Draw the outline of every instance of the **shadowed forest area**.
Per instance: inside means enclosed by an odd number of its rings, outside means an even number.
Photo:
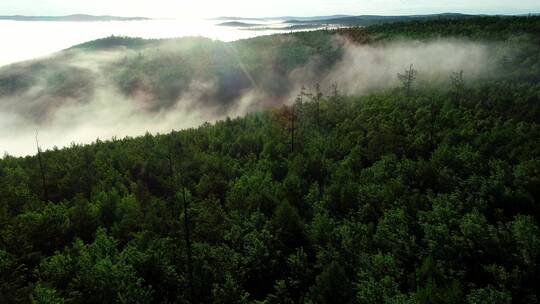
[[[125,98],[146,102],[144,111],[171,109],[197,79],[212,81],[197,88],[193,108],[206,102],[222,114],[247,114],[172,133],[121,138],[41,151],[38,142],[37,155],[22,157],[4,156],[0,161],[0,303],[476,303],[537,303],[540,254],[540,17],[480,17],[461,20],[430,20],[270,36],[229,43],[193,38],[162,42],[116,37],[86,43],[49,59],[5,67],[0,72],[0,101],[21,96],[40,96],[32,101],[43,106],[38,112],[16,111],[46,120],[60,107],[57,102],[90,102],[95,78],[85,71],[96,67],[66,65],[72,56],[113,49],[116,54],[99,58],[112,84]],[[486,46],[465,54],[490,54],[488,69],[440,71],[436,76],[416,62],[405,61],[397,74],[346,74],[340,65],[355,62],[356,54],[392,43],[432,41],[439,39],[457,39]],[[252,109],[231,113],[229,105],[237,106],[246,90],[255,90],[260,97]],[[356,87],[370,75],[392,80],[392,85]]]

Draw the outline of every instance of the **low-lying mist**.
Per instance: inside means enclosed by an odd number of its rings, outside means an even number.
[[[445,39],[427,42],[409,41],[401,41],[382,46],[373,46],[365,45],[359,46],[347,44],[346,51],[344,57],[329,74],[324,77],[326,83],[334,82],[338,84],[344,94],[361,94],[372,90],[383,89],[399,86],[400,82],[397,77],[397,73],[402,73],[412,65],[418,72],[416,81],[418,85],[444,85],[450,83],[450,74],[462,71],[470,81],[485,77],[497,68],[498,55],[492,51],[497,47],[481,43]]]
[[[0,151],[13,155],[36,154],[35,134],[39,131],[39,141],[43,149],[67,146],[73,143],[89,143],[98,139],[141,135],[147,132],[158,133],[197,126],[206,121],[213,121],[291,102],[301,87],[311,88],[318,82],[324,90],[336,83],[342,94],[363,94],[400,85],[396,75],[413,65],[418,72],[417,84],[446,85],[452,72],[463,71],[466,79],[470,81],[488,76],[496,69],[501,53],[497,46],[483,43],[446,39],[425,42],[403,41],[372,45],[359,45],[334,35],[326,47],[330,51],[322,53],[316,47],[310,46],[307,51],[299,51],[303,58],[289,53],[288,46],[302,47],[301,42],[290,42],[295,37],[281,38],[256,38],[282,43],[273,49],[257,46],[192,39],[156,43],[149,47],[140,48],[72,49],[43,60],[20,63],[0,69]]]

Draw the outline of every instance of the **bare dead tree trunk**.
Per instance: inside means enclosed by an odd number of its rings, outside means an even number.
[[[333,83],[331,86],[332,93],[332,97],[335,99],[337,99],[339,96],[338,84],[337,83]]]
[[[430,148],[432,152],[435,148],[435,143],[434,139],[435,133],[436,114],[436,107],[434,103],[434,101],[432,101],[431,104],[431,117],[429,138]]]
[[[462,93],[464,89],[465,85],[464,84],[463,71],[461,70],[462,71],[452,73],[452,75],[450,76],[453,88],[454,100],[457,103],[461,101]]]
[[[412,85],[417,76],[417,72],[414,68],[413,70],[413,65],[411,64],[408,70],[405,70],[404,74],[402,74],[398,73],[397,78],[401,81],[406,92],[406,97],[409,98],[411,94],[412,89]]]
[[[319,130],[320,132],[320,102],[323,96],[323,94],[321,91],[320,85],[321,84],[317,83],[315,88],[316,90],[315,94],[316,108],[316,119],[317,127]]]
[[[89,201],[91,200],[92,188],[92,179],[91,177],[92,175],[90,171],[91,169],[91,163],[90,156],[88,150],[84,150],[85,167],[86,173],[85,171],[86,191],[86,197]]]
[[[186,190],[184,185],[182,190],[183,195],[184,209],[184,220],[185,236],[185,240],[187,252],[187,263],[189,283],[189,291],[190,301],[192,302],[194,298],[193,277],[192,254],[192,246],[190,230],[189,223],[189,204],[186,198]]]
[[[39,164],[42,182],[42,190],[44,199],[47,203],[49,200],[49,195],[47,187],[47,181],[44,163],[42,158],[41,149],[39,145],[38,136],[38,132],[36,131],[35,139],[36,141],[37,152],[37,156]]]
[[[184,215],[183,217],[184,227],[184,239],[186,248],[187,258],[188,285],[189,299],[190,302],[193,303],[194,297],[194,284],[192,256],[192,244],[190,227],[189,212],[189,203],[186,197],[186,181],[182,181],[182,188],[183,211]],[[175,199],[176,195],[175,186],[178,181],[178,177],[174,165],[174,155],[172,151],[172,144],[170,144],[168,151],[168,163],[170,178],[170,192],[171,200]],[[176,260],[176,251],[175,251],[173,259]]]
[[[291,153],[294,153],[294,145],[295,127],[295,123],[296,117],[295,110],[295,106],[293,103],[292,107],[291,122]]]

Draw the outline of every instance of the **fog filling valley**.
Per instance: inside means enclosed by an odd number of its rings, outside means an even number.
[[[285,72],[280,67],[281,62],[271,62],[263,73],[253,73],[250,68],[251,63],[244,62],[236,49],[220,43],[220,52],[225,52],[235,69],[211,69],[212,62],[221,60],[213,53],[208,55],[208,60],[199,60],[194,63],[190,55],[182,55],[187,44],[176,46],[174,42],[164,42],[141,49],[120,48],[95,50],[71,49],[45,59],[16,64],[0,68],[0,150],[14,156],[36,154],[36,130],[43,149],[68,146],[72,143],[90,143],[98,138],[104,140],[114,137],[135,136],[149,133],[162,133],[197,126],[206,121],[210,122],[292,102],[303,85],[309,90],[318,82],[328,95],[331,84],[337,84],[340,93],[348,95],[365,93],[400,86],[397,76],[411,65],[418,71],[417,86],[426,83],[444,85],[449,83],[452,72],[463,71],[466,80],[477,79],[493,73],[502,54],[500,47],[475,42],[446,39],[426,42],[408,41],[369,45],[360,45],[338,37],[334,42],[342,51],[341,59],[321,73],[319,56],[314,56],[301,66]],[[267,61],[275,60],[273,54],[268,54]]]

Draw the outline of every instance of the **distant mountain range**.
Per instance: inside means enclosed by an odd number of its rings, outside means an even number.
[[[223,16],[209,19],[214,20],[229,21],[231,20],[240,21],[279,21],[293,20],[306,21],[333,19],[351,17],[355,17],[351,15],[332,15],[330,16],[320,16],[304,17],[290,16],[268,17],[255,18],[249,17]]]
[[[327,20],[338,19],[355,17],[352,15],[332,15],[328,16],[322,16],[302,17],[286,16],[277,18],[277,20],[285,20],[285,21],[289,20],[308,21],[318,21]]]
[[[252,18],[248,17],[228,16],[220,16],[222,17],[209,18],[209,20],[226,21],[234,20],[239,21],[257,21],[276,20],[280,20],[277,18]]]
[[[324,16],[302,17],[288,16],[257,18],[235,17],[223,17],[213,18],[213,20],[231,21],[227,24],[233,26],[235,22],[241,23],[241,21],[279,21],[297,26],[307,27],[312,26],[331,25],[354,26],[366,26],[375,24],[397,22],[421,20],[444,19],[461,19],[474,17],[479,15],[471,15],[456,13],[443,13],[439,14],[419,15],[390,16],[378,15],[361,15],[357,16],[349,15],[338,15]]]
[[[475,17],[475,15],[470,15],[454,13],[443,13],[441,14],[419,15],[391,16],[369,15],[352,16],[338,17],[334,18],[330,17],[317,19],[307,19],[302,18],[298,19],[291,19],[285,20],[285,23],[298,24],[317,24],[365,26],[376,24],[394,22],[399,22],[421,20],[444,19],[462,19]]]
[[[239,27],[251,27],[260,25],[261,24],[249,23],[242,22],[236,21],[232,21],[230,22],[225,22],[217,24],[219,26]]]
[[[481,16],[482,15],[472,15],[456,13],[443,13],[439,14],[419,15],[390,16],[378,15],[361,15],[357,16],[347,15],[316,16],[310,17],[301,17],[287,16],[259,18],[233,17],[223,17],[213,18],[213,20],[227,21],[217,25],[242,28],[241,27],[249,28],[257,24],[247,23],[247,21],[272,21],[287,24],[288,26],[279,28],[282,30],[289,30],[312,29],[330,26],[368,26],[378,24],[400,22],[445,19],[464,19]],[[269,27],[267,28],[257,28],[257,30],[268,30],[276,28]]]
[[[20,15],[4,16],[0,16],[0,20],[25,21],[56,21],[79,22],[105,21],[133,21],[150,20],[150,18],[140,17],[125,17],[111,16],[107,15],[97,16],[82,14],[72,14],[74,15],[60,16],[26,16]]]

